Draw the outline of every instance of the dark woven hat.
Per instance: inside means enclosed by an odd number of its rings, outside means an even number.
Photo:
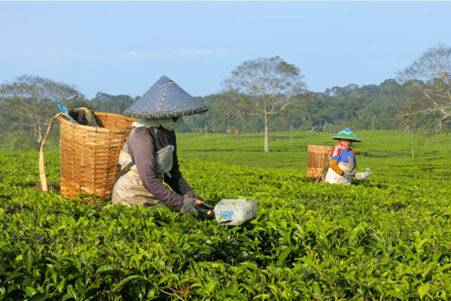
[[[139,100],[128,109],[123,112],[123,115],[128,117],[146,119],[156,119],[172,117],[178,117],[188,115],[196,114],[208,111],[208,107],[204,106],[175,83],[166,76],[162,76]]]

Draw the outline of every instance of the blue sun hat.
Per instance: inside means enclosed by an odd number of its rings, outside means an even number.
[[[348,140],[358,142],[362,142],[362,140],[358,139],[355,135],[349,128],[345,128],[345,129],[341,131],[336,135],[330,138],[337,140]]]
[[[157,119],[183,116],[201,113],[208,111],[208,107],[203,105],[166,76],[162,76],[139,100],[128,109],[123,112],[124,116],[141,119]]]

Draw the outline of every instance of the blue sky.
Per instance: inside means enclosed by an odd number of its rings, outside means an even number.
[[[164,74],[193,96],[204,96],[221,91],[221,83],[236,66],[247,60],[278,55],[287,62],[299,67],[309,90],[318,93],[335,86],[379,84],[388,78],[396,78],[396,73],[409,65],[426,50],[442,42],[451,48],[451,24],[449,20],[451,2],[354,2],[305,2],[301,1],[279,2],[143,2],[81,2],[0,2],[0,83],[13,81],[15,77],[25,74],[39,76],[74,85],[90,100],[97,92],[141,96]]]

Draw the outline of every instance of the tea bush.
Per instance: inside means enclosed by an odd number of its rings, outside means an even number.
[[[451,215],[449,162],[445,159],[423,160],[397,160],[388,165],[372,165],[373,176],[350,187],[314,183],[305,177],[305,170],[258,168],[180,158],[182,173],[196,192],[213,205],[223,198],[256,198],[260,211],[255,219],[237,227],[221,226],[212,217],[184,215],[167,207],[156,206],[150,209],[139,207],[130,208],[80,196],[75,200],[65,200],[59,194],[59,153],[46,153],[46,169],[51,189],[46,193],[39,192],[38,153],[2,152],[0,156],[0,259],[0,299],[5,300],[449,300],[451,293],[451,232],[449,219]]]

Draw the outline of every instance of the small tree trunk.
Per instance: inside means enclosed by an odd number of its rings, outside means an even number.
[[[207,129],[207,123],[205,126],[206,140],[207,141],[208,140],[207,133],[208,132]]]
[[[268,132],[268,121],[266,109],[265,110],[264,114],[265,130],[265,152],[269,152],[269,146],[268,141],[269,137]]]
[[[40,151],[40,149],[42,141],[42,130],[40,125],[38,125],[36,131],[38,132],[36,133],[37,139],[37,145],[36,150],[39,151]]]
[[[290,133],[291,139],[293,139],[292,136],[292,124],[290,121]]]
[[[413,136],[414,138],[413,134],[414,136],[413,129],[411,132],[411,144],[412,158],[414,158],[414,141]]]

